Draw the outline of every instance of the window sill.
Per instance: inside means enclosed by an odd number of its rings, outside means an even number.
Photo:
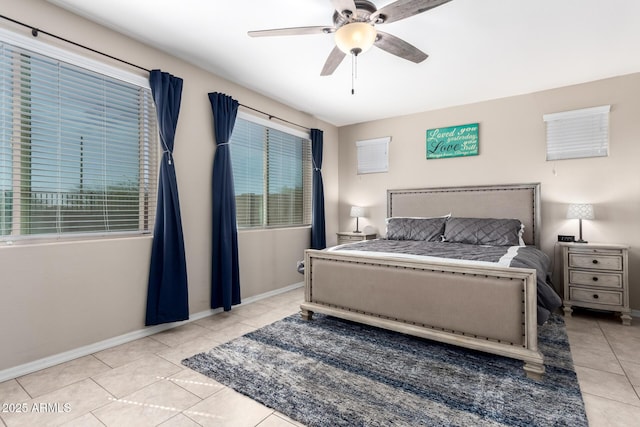
[[[65,244],[88,243],[106,242],[106,241],[138,239],[152,239],[152,233],[146,233],[132,232],[128,233],[96,234],[76,236],[58,236],[54,238],[50,237],[20,237],[14,240],[10,240],[0,241],[0,248],[35,246],[43,246]]]

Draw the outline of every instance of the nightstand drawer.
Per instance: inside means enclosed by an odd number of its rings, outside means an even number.
[[[570,270],[569,273],[569,281],[570,285],[581,285],[597,287],[612,288],[621,289],[623,286],[623,279],[622,274],[610,273],[594,272]]]
[[[613,270],[622,271],[623,268],[622,255],[605,255],[569,253],[569,268],[579,268],[599,270]]]
[[[581,302],[617,306],[621,306],[623,303],[623,296],[622,292],[606,291],[588,289],[570,286],[569,288],[570,294],[570,299],[574,302]]]
[[[355,236],[349,235],[343,235],[339,237],[340,240],[346,242],[344,243],[356,242],[365,240],[364,235]]]

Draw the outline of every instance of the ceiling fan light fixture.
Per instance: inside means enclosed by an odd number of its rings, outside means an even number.
[[[377,31],[371,24],[363,22],[353,22],[344,25],[335,32],[335,42],[339,49],[345,53],[349,54],[354,53],[355,55],[365,52],[373,46],[377,36]]]

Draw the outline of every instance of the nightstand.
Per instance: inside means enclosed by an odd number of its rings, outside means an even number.
[[[355,242],[367,240],[372,240],[377,238],[377,234],[373,233],[368,234],[363,232],[358,233],[352,232],[337,232],[338,245]]]
[[[571,316],[573,306],[577,306],[612,311],[621,313],[621,320],[624,325],[630,325],[632,319],[630,315],[628,280],[628,246],[618,244],[582,243],[568,243],[560,242],[562,253],[564,292],[564,311],[566,316]]]

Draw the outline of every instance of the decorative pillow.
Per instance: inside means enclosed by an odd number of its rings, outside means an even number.
[[[444,234],[444,241],[448,242],[498,246],[521,246],[521,241],[520,236],[523,228],[520,220],[514,219],[472,218],[452,218],[446,222]]]
[[[526,246],[526,245],[523,238],[525,226],[524,224],[521,224],[521,226],[518,232],[518,236],[519,246]]]
[[[413,240],[436,241],[441,241],[442,235],[444,231],[445,224],[449,216],[433,218],[409,217],[393,217],[387,219],[387,231],[386,238],[389,240]]]

